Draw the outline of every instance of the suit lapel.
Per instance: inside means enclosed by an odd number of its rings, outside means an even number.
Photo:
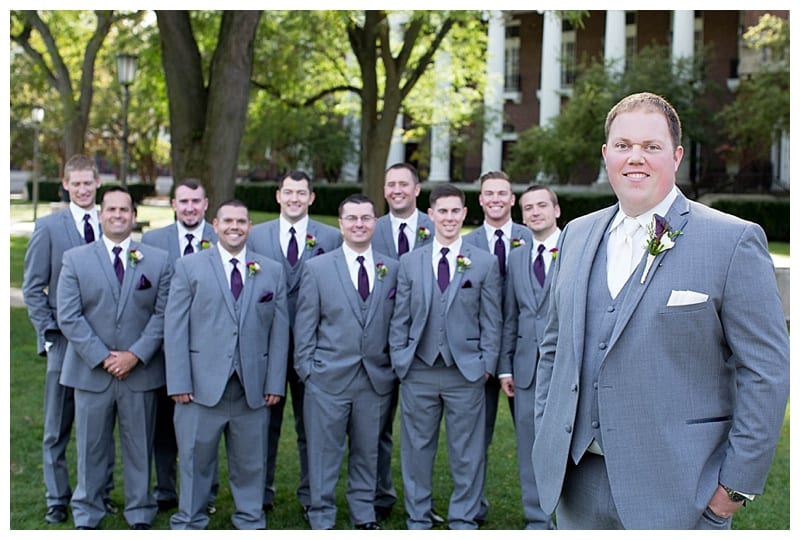
[[[432,267],[432,244],[422,248],[419,262],[419,274],[421,279],[423,300],[422,304],[425,310],[424,315],[420,320],[427,320],[430,309],[434,283],[436,281]]]
[[[138,249],[141,251],[138,243],[131,241],[129,245],[128,251],[124,252],[119,255],[122,257],[127,258],[127,267],[126,267],[122,284],[120,288],[120,297],[117,303],[117,310],[116,315],[118,321],[124,312],[124,311],[133,286],[135,276],[139,274],[139,265],[141,262],[135,265],[131,261],[130,255],[131,250]]]
[[[86,244],[84,237],[79,232],[75,225],[72,215],[69,209],[67,209],[62,211],[61,219],[62,223],[62,227],[67,237],[69,244],[73,247],[75,247]]]
[[[104,242],[97,241],[92,244],[92,250],[97,260],[98,267],[108,283],[114,301],[118,306],[120,299],[120,287],[115,273],[113,269],[113,264],[106,249]]]
[[[456,267],[454,275],[448,287],[447,291],[448,297],[445,312],[448,312],[455,298],[465,279],[465,275],[471,271],[467,268],[462,272],[458,272],[458,264],[456,261]],[[462,241],[461,252],[456,254],[456,256],[461,255],[471,259],[472,251],[472,247]]]
[[[379,277],[377,267],[377,263],[384,261],[375,259],[376,268],[375,273],[374,282],[371,293],[368,299],[369,305],[366,318],[364,322],[364,328],[368,326],[375,314],[387,295],[384,279]],[[375,252],[373,250],[373,258]]]
[[[360,303],[360,298],[352,282],[346,260],[343,251],[339,249],[334,252],[334,264],[341,288],[354,315],[359,324],[364,325],[364,318]]]
[[[219,250],[215,247],[210,250],[209,256],[212,273],[217,284],[221,291],[221,296],[224,298],[225,304],[229,311],[233,320],[237,320],[236,311],[233,298],[228,281],[225,270],[223,266]]]
[[[416,237],[414,245],[414,249],[422,248],[432,243],[432,239],[434,232],[434,225],[428,215],[418,210],[417,209],[418,215],[417,230],[410,232]],[[419,229],[424,227],[429,233],[427,237],[423,239],[419,239]]]
[[[641,262],[635,270],[628,287],[628,291],[622,303],[620,313],[615,327],[609,340],[608,349],[613,347],[635,311],[651,282],[662,260],[669,255],[670,250],[666,250],[655,257],[644,284],[640,283],[644,266]],[[672,230],[683,230],[689,217],[689,206],[686,198],[679,194],[667,213],[666,217]]]
[[[525,297],[532,298],[533,302],[538,310],[545,296],[545,295],[534,286],[533,281],[534,277],[532,263],[532,253],[535,242],[527,242],[524,246],[517,248],[522,250],[520,279],[523,287],[523,294]]]
[[[478,247],[493,254],[495,252],[489,246],[486,234],[486,229],[484,225],[479,226],[475,231]]]
[[[395,259],[398,259],[398,253],[393,238],[391,222],[391,218],[387,216],[387,219],[381,222],[377,228],[376,232],[380,237],[381,244],[388,248],[389,253],[385,254],[390,255]],[[414,231],[408,231],[409,235]]]
[[[243,288],[240,297],[240,313],[246,313],[253,301],[256,289],[258,289],[258,284],[260,271],[255,273],[251,276],[247,267],[248,261],[242,261],[242,267],[240,270],[243,274]],[[263,269],[263,262],[256,258],[252,259]],[[245,317],[241,316],[238,321],[240,326],[244,323]],[[233,306],[233,298],[232,294],[227,295],[231,298]]]

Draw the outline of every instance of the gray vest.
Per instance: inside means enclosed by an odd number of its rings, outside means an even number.
[[[580,391],[571,448],[571,458],[577,464],[594,438],[603,447],[598,405],[598,379],[600,370],[607,351],[607,346],[616,324],[620,308],[634,280],[633,276],[639,276],[638,270],[634,270],[628,281],[615,299],[611,298],[607,283],[607,239],[610,234],[606,233],[603,237],[592,266],[588,285],[583,356],[580,378]]]
[[[447,341],[446,314],[447,300],[451,287],[456,286],[451,283],[445,291],[441,292],[435,278],[432,282],[432,301],[427,322],[420,337],[420,342],[415,355],[427,365],[432,366],[440,354],[443,358],[446,366],[452,366],[454,362]]]
[[[243,374],[241,364],[239,341],[239,334],[237,331],[236,345],[234,350],[231,368],[229,375],[229,379],[235,371],[241,383],[244,384]],[[238,298],[234,302],[237,324],[241,316],[241,307],[242,299],[244,296],[244,288]]]

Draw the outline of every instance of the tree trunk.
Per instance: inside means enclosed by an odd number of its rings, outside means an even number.
[[[189,177],[200,178],[206,190],[213,213],[221,201],[231,198],[234,192],[239,149],[246,119],[253,62],[253,45],[261,11],[227,11],[223,14],[217,46],[211,64],[208,89],[204,85],[202,62],[187,12],[158,11],[157,16],[162,43],[162,55],[168,91],[172,145],[173,177],[176,181]]]

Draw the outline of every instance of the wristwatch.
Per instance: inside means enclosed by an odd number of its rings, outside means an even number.
[[[744,494],[743,494],[725,486],[722,486],[731,501],[735,503],[746,503],[749,498]]]

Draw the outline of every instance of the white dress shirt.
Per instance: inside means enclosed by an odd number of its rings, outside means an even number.
[[[351,281],[355,289],[358,290],[358,275],[361,264],[356,260],[358,256],[364,256],[364,266],[367,272],[370,293],[373,289],[375,280],[375,265],[371,245],[364,253],[359,253],[353,250],[343,242],[342,247]]]
[[[306,247],[306,238],[308,229],[309,219],[308,214],[295,223],[291,223],[281,215],[279,218],[279,240],[282,252],[285,258],[287,255],[288,247],[291,237],[290,228],[294,226],[298,250],[298,260],[301,258]]]
[[[406,227],[404,233],[408,239],[409,251],[413,250],[414,248],[417,236],[417,230],[419,212],[415,209],[411,216],[406,219],[399,218],[390,213],[390,220],[392,231],[393,241],[396,249],[399,250],[398,241],[398,237],[401,223],[406,223]]]
[[[436,280],[438,273],[438,265],[441,258],[441,248],[446,247],[450,248],[445,258],[448,260],[450,276],[450,280],[451,282],[456,271],[456,260],[462,245],[462,238],[460,237],[449,246],[444,246],[438,242],[434,234],[432,250],[432,264],[434,275],[434,280]]]

